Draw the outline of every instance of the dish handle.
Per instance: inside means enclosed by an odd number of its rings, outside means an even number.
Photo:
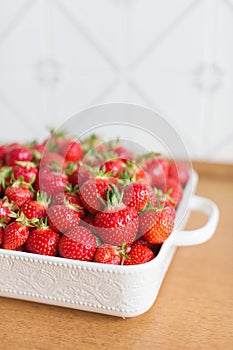
[[[186,230],[178,231],[174,232],[173,239],[172,243],[176,246],[187,246],[200,244],[205,242],[209,240],[213,235],[216,229],[218,223],[219,217],[219,211],[217,206],[212,200],[199,196],[194,195],[191,199],[190,206],[190,211],[198,211],[203,213],[207,215],[208,219],[205,225],[200,228],[192,230]]]

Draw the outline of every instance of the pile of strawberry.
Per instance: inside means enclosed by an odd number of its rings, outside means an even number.
[[[175,210],[182,198],[184,188],[189,178],[189,170],[183,162],[168,161],[155,153],[136,155],[118,142],[103,143],[97,136],[93,135],[80,142],[62,133],[58,134],[52,133],[49,139],[42,143],[21,144],[17,143],[0,146],[0,248],[44,255],[109,264],[130,265],[148,262],[156,256],[162,243],[166,240],[173,230],[176,212]]]

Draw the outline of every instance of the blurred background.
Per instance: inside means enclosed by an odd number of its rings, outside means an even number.
[[[77,112],[92,105],[108,102],[128,102],[143,105],[162,112],[183,138],[193,159],[206,161],[233,163],[233,0],[65,0],[0,0],[0,99],[1,141],[24,140],[44,137],[48,126],[58,126]]]

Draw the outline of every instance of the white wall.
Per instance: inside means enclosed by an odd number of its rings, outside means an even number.
[[[133,102],[161,110],[182,135],[194,159],[233,162],[233,0],[31,0],[0,0],[0,109],[1,131],[0,138],[5,140],[35,138],[45,134],[44,127],[48,125],[58,125],[81,109],[97,103],[117,101]]]

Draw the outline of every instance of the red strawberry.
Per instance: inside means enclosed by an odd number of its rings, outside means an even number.
[[[46,194],[42,192],[43,193],[38,192],[37,195],[37,199],[35,200],[28,201],[21,206],[21,212],[24,214],[26,218],[31,219],[36,218],[40,220],[41,218],[45,218],[47,214],[47,212],[49,200]]]
[[[26,250],[25,243],[21,246],[17,247],[14,249],[15,251],[26,252]]]
[[[7,152],[5,158],[6,165],[10,166],[14,166],[15,165],[17,161],[27,161],[31,162],[33,158],[32,152],[28,149],[21,146],[17,146],[15,147],[11,147]]]
[[[35,144],[32,146],[32,150],[39,151],[37,152],[41,153],[41,155],[44,153],[45,149],[46,149],[44,144]]]
[[[60,154],[62,154],[67,162],[74,162],[74,163],[78,161],[83,157],[83,153],[81,144],[77,141],[64,141],[61,145],[59,150]]]
[[[148,200],[151,206],[152,205],[153,207],[156,206],[157,202],[157,197],[154,190],[151,186],[148,186],[149,197]]]
[[[119,248],[106,244],[101,244],[97,249],[95,253],[94,259],[94,263],[95,262],[106,264],[110,264],[119,265],[121,264],[122,257],[119,251]]]
[[[2,246],[3,242],[3,234],[4,232],[2,227],[0,227],[0,248]]]
[[[123,195],[120,196],[116,186],[111,185],[111,191],[107,189],[107,203],[108,207],[102,212],[97,213],[94,219],[94,225],[97,233],[104,243],[107,243],[112,245],[121,246],[124,242],[128,244],[132,243],[136,236],[138,229],[139,221],[137,211],[132,207],[128,207],[124,205],[121,201]]]
[[[177,162],[173,161],[170,163],[169,170],[169,177],[173,178],[183,186],[185,186],[188,181],[190,176],[190,172],[188,167],[187,166],[184,162]]]
[[[87,228],[80,226],[71,229],[64,235],[60,239],[58,248],[60,256],[65,258],[86,261],[90,261],[93,259],[96,249],[97,243],[96,238]]]
[[[11,211],[10,204],[6,201],[0,200],[0,224],[8,224],[10,222],[11,218],[10,214],[12,213]]]
[[[119,178],[119,175],[120,173],[125,171],[126,166],[125,162],[121,159],[114,159],[105,162],[101,164],[100,169],[103,170],[104,168],[104,172],[107,173],[112,173],[114,177]]]
[[[144,237],[149,243],[154,244],[160,244],[164,242],[168,238],[172,231],[174,226],[174,219],[170,213],[167,209],[155,210],[150,209],[141,215],[139,219],[139,231],[141,235],[144,235]]]
[[[48,168],[52,170],[59,171],[61,172],[62,170],[63,169],[67,167],[67,162],[63,156],[57,153],[53,152],[48,152],[46,151],[43,155],[40,161],[40,168]]]
[[[99,197],[103,199],[104,201],[106,198],[106,193],[109,186],[114,180],[113,178],[105,177],[102,176],[100,177],[93,178],[85,182],[80,189],[80,198],[85,208],[87,208],[90,213],[94,214],[101,210],[103,208],[103,204],[99,199]]]
[[[168,178],[166,184],[166,191],[169,195],[170,198],[174,201],[174,205],[177,206],[179,204],[183,197],[183,190],[181,186],[177,180],[173,178]]]
[[[143,245],[134,245],[133,247],[132,245],[130,252],[126,254],[129,256],[124,261],[124,265],[133,265],[145,263],[151,260],[155,257],[153,251],[149,248]]]
[[[56,205],[49,208],[47,213],[48,215],[49,220],[49,224],[54,231],[57,232],[63,232],[63,233],[70,229],[79,225],[80,221],[80,217],[82,216],[82,212],[78,211],[79,210],[75,207],[71,205]]]
[[[11,223],[6,227],[4,234],[3,248],[6,249],[13,250],[21,246],[25,243],[27,239],[29,234],[29,230],[27,226],[22,222],[15,221]]]
[[[80,217],[83,217],[85,214],[85,210],[81,201],[78,195],[72,192],[59,192],[53,196],[50,205],[50,207],[56,205],[64,205],[69,204],[75,207],[80,213]]]
[[[139,237],[136,241],[135,240],[132,246],[138,245],[143,246],[145,246],[151,249],[156,257],[157,253],[158,254],[161,247],[161,245],[157,244],[152,244],[147,241],[144,237],[145,236],[143,236]]]
[[[6,188],[5,194],[8,199],[9,202],[13,202],[17,207],[21,207],[24,203],[30,200],[32,200],[33,197],[32,194],[27,186],[21,185],[16,182],[13,185]]]
[[[20,177],[27,183],[32,183],[34,182],[36,178],[38,173],[38,169],[36,167],[34,163],[30,162],[21,162],[17,161],[16,164],[17,165],[14,165],[12,170],[13,172],[14,179],[19,179]]]
[[[143,167],[144,167],[145,171],[149,174],[150,184],[152,187],[156,187],[163,190],[165,189],[166,180],[168,176],[168,172],[169,166],[168,161],[165,159],[156,157],[152,152],[152,156],[145,160]]]
[[[8,150],[8,146],[6,145],[1,145],[0,148],[0,164],[5,164],[5,156]]]
[[[5,189],[6,185],[10,183],[11,179],[12,167],[4,166],[0,166],[0,194]]]
[[[120,179],[124,180],[126,184],[127,183],[134,182],[136,181],[141,183],[150,184],[150,179],[148,174],[139,164],[134,161],[128,161],[127,159],[126,166],[126,170],[120,173]]]
[[[167,193],[163,193],[163,191],[156,188],[153,188],[153,193],[151,193],[151,197],[149,198],[149,202],[151,207],[163,208],[167,207],[166,208],[173,217],[175,220],[176,213],[174,208],[176,203],[174,199],[170,196],[170,192],[173,190],[169,190]],[[154,193],[154,198],[152,197],[153,195]]]
[[[68,182],[68,179],[66,175],[59,172],[56,172],[49,169],[41,169],[35,185],[36,189],[45,192],[50,195],[53,195],[59,192],[63,192]]]
[[[31,231],[27,240],[26,245],[26,250],[31,253],[45,255],[52,256],[56,256],[57,254],[58,245],[59,239],[59,235],[47,227],[40,227],[42,228],[37,228]]]
[[[137,211],[142,211],[146,206],[147,202],[149,198],[149,188],[150,187],[145,184],[141,183],[133,183],[125,187],[124,192],[123,200],[124,204],[130,207],[134,207]]]
[[[77,168],[69,175],[69,180],[73,186],[79,185],[77,186],[81,187],[83,184],[83,183],[92,178],[92,175],[90,171],[87,166],[79,164]]]

